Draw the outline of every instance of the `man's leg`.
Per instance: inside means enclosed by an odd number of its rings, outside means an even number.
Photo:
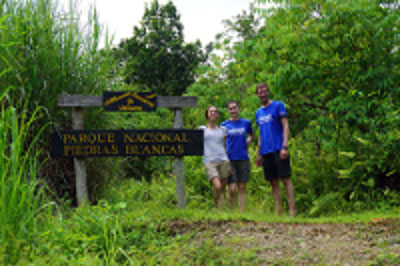
[[[281,193],[279,183],[279,179],[273,179],[269,181],[272,187],[272,191],[274,199],[275,205],[275,210],[276,214],[280,215],[282,214]]]
[[[246,202],[246,183],[242,182],[239,182],[238,185],[238,205],[241,212],[244,211]]]
[[[290,215],[293,216],[295,215],[295,200],[294,191],[294,187],[290,178],[288,177],[284,178],[282,180],[283,184],[284,183],[286,190],[288,200],[289,208]]]
[[[230,183],[228,187],[229,187],[229,199],[230,207],[233,209],[235,205],[236,191],[236,187],[237,189],[236,183]]]

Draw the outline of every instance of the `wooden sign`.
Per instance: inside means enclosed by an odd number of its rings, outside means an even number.
[[[86,157],[109,156],[182,156],[203,155],[203,130],[94,130],[90,131],[78,130],[72,130],[52,133],[52,156],[57,157]]]
[[[155,111],[157,107],[156,93],[152,92],[103,92],[103,107],[105,111],[130,111],[128,112],[137,111]]]

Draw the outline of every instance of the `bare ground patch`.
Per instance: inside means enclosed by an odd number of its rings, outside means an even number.
[[[282,264],[308,265],[312,264],[331,265],[400,265],[400,219],[377,219],[367,224],[294,224],[240,221],[209,221],[192,223],[179,221],[173,221],[168,226],[168,230],[174,234],[181,234],[193,232],[195,236],[192,240],[200,243],[205,240],[212,240],[216,245],[226,247],[234,251],[252,250],[257,254],[254,263],[259,265]]]

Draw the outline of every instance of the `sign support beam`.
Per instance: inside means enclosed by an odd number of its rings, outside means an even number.
[[[87,180],[86,169],[84,159],[80,158],[74,157],[73,162],[74,160],[74,168],[76,176],[76,181],[75,179],[76,187],[76,192],[77,202],[78,206],[80,206],[87,202],[88,198]],[[84,130],[84,121],[83,108],[79,107],[74,107],[72,111],[72,126],[73,130]]]
[[[185,188],[184,167],[184,161],[183,157],[175,157],[176,187],[176,191],[178,206],[179,209],[183,209],[186,208],[186,197]],[[174,125],[174,129],[182,129],[183,125],[182,109],[180,108],[176,108],[175,111]]]

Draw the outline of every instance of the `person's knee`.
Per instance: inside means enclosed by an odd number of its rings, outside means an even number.
[[[279,179],[273,179],[269,181],[271,182],[270,183],[273,189],[275,188],[279,188]]]
[[[215,177],[212,181],[213,186],[215,191],[220,191],[222,187],[222,186],[218,179],[216,178]]]
[[[286,187],[291,186],[289,185],[293,185],[292,184],[290,177],[285,177],[287,178],[283,178],[282,181],[285,186]]]
[[[230,184],[229,187],[229,194],[230,196],[234,196],[236,192],[236,185],[234,184]]]
[[[240,194],[244,194],[246,189],[246,184],[244,183],[239,183],[238,188],[238,193]]]

